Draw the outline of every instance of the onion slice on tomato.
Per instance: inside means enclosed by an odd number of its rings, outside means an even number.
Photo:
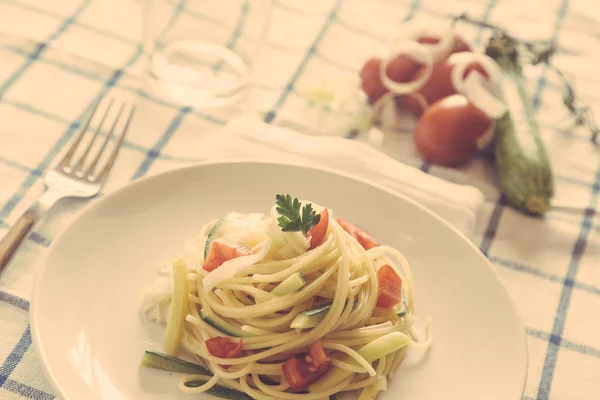
[[[473,71],[464,81],[465,85],[464,94],[471,102],[475,106],[491,117],[497,119],[503,116],[507,110],[507,106],[501,95],[498,85],[488,81],[477,71]]]
[[[483,54],[473,53],[468,53],[461,61],[454,66],[451,75],[451,81],[457,93],[463,94],[471,103],[491,117],[497,119],[503,116],[507,109],[501,88],[502,78],[501,72],[497,64],[489,57]],[[473,63],[477,63],[483,68],[489,78],[486,78],[476,70],[471,71],[465,78],[465,73],[468,66]]]
[[[426,48],[430,53],[434,61],[447,56],[452,51],[454,44],[454,35],[451,22],[447,21],[434,24],[420,20],[411,20],[402,24],[395,35],[391,38],[389,46],[392,49],[396,48],[399,43],[406,41],[412,41],[416,42],[420,39],[425,37],[430,38],[436,38],[440,40],[436,43],[426,43]]]
[[[492,143],[495,136],[495,131],[497,122],[496,120],[492,120],[492,122],[489,127],[481,136],[477,138],[476,143],[478,150],[482,150],[486,148]]]
[[[431,75],[433,64],[433,60],[431,54],[426,45],[413,41],[408,40],[398,42],[391,48],[387,58],[380,63],[380,77],[383,84],[388,90],[396,94],[404,94],[413,92],[417,90],[425,84]],[[407,55],[416,61],[424,65],[425,71],[423,75],[417,79],[406,83],[402,83],[394,81],[387,75],[387,67],[390,62],[399,55]]]

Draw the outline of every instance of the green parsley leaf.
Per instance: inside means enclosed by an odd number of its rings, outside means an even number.
[[[305,235],[315,226],[320,222],[320,215],[315,212],[310,203],[307,204],[301,208],[301,202],[296,198],[292,199],[290,195],[276,194],[276,209],[280,216],[278,218],[278,224],[284,232],[294,232],[301,231]]]

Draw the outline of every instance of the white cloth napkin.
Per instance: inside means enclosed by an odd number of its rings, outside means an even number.
[[[228,123],[212,142],[203,145],[206,154],[213,160],[244,158],[278,161],[318,167],[325,167],[354,175],[401,193],[423,205],[443,218],[471,239],[474,233],[479,210],[484,201],[482,192],[471,186],[455,184],[430,175],[396,160],[363,143],[336,137],[320,137],[303,134],[287,128],[267,124],[256,118],[250,117],[242,117]]]

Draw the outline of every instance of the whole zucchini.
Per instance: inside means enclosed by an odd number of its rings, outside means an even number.
[[[486,54],[495,60],[501,69],[503,76],[503,90],[508,110],[497,122],[495,135],[494,150],[501,189],[509,204],[524,213],[538,215],[545,213],[549,209],[551,199],[554,193],[553,175],[548,156],[540,136],[533,106],[519,62],[518,44],[513,40],[501,35],[496,35],[491,38],[486,47]]]

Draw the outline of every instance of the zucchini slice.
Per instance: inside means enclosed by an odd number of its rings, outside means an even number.
[[[224,320],[218,316],[213,312],[205,308],[202,308],[199,313],[201,318],[208,324],[212,326],[216,329],[229,336],[238,337],[243,337],[254,336],[249,333],[244,331],[240,328],[235,326]]]
[[[291,323],[290,327],[293,329],[303,329],[315,327],[320,322],[324,319],[332,305],[332,303],[325,303],[315,308],[304,311],[298,314]],[[353,301],[356,305],[357,300]]]
[[[198,374],[211,375],[212,373],[204,367],[181,359],[157,352],[145,351],[141,361],[141,365],[148,368],[154,368],[179,373]]]
[[[409,312],[408,303],[408,299],[406,293],[406,291],[403,287],[401,290],[401,301],[399,305],[397,307],[396,312],[397,316],[402,317],[404,317]]]
[[[204,259],[206,259],[208,255],[210,247],[211,242],[215,239],[218,238],[218,233],[220,229],[227,220],[229,216],[229,214],[227,214],[218,220],[212,228],[208,235],[205,245],[204,252]]]
[[[141,365],[145,367],[160,369],[172,372],[205,375],[212,378],[213,374],[202,366],[160,353],[150,351],[146,351],[141,361]],[[253,400],[250,396],[245,393],[226,387],[216,385],[205,392],[217,397],[233,400]],[[185,382],[185,386],[192,388],[203,385],[207,381],[198,380]]]
[[[272,290],[271,294],[278,296],[283,296],[297,291],[306,285],[306,280],[301,272],[297,272],[288,277]]]
[[[332,303],[327,303],[316,308],[304,311],[298,314],[291,323],[290,327],[293,329],[304,329],[316,327],[320,322],[324,319],[332,305]]]

